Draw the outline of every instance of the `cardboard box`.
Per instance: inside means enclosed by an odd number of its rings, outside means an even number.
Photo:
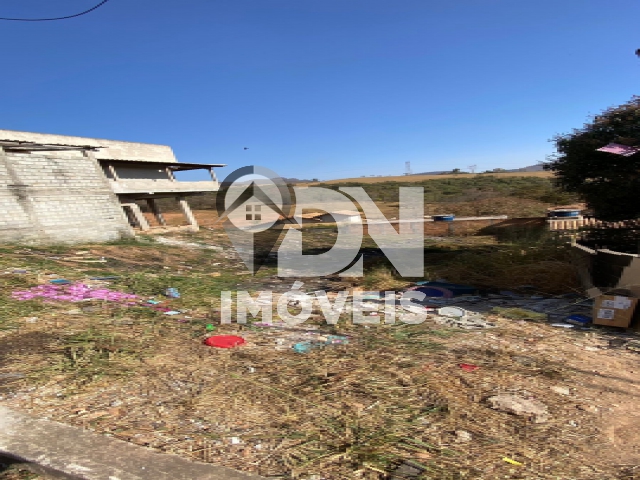
[[[593,324],[627,328],[631,322],[639,299],[623,296],[603,295],[596,298],[594,306],[593,319]]]

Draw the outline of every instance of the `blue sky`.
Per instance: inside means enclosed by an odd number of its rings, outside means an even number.
[[[89,15],[61,22],[0,22],[0,41],[5,51],[0,82],[0,128],[167,144],[172,146],[180,161],[229,164],[220,175],[247,164],[263,165],[287,177],[326,179],[375,174],[403,174],[405,161],[410,161],[414,172],[463,168],[512,168],[535,164],[554,151],[549,139],[556,133],[567,132],[607,106],[622,103],[639,93],[640,61],[633,53],[640,45],[640,4],[635,0],[459,0],[455,1],[415,0],[112,0]],[[93,6],[98,0],[5,0],[0,3],[0,17],[28,17],[69,15]]]

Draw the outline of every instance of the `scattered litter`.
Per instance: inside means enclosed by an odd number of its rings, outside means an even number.
[[[464,430],[456,430],[455,433],[458,442],[470,442],[472,439],[472,434]]]
[[[319,336],[316,340],[312,341],[302,342],[297,343],[292,347],[295,352],[300,353],[307,353],[311,350],[325,346],[332,345],[348,344],[349,342],[348,338],[344,336],[332,335],[325,336]]]
[[[180,298],[180,294],[178,290],[175,288],[167,288],[165,292],[165,295],[170,298]]]
[[[116,280],[120,277],[116,276],[106,276],[102,277],[90,277],[90,280],[103,281],[107,281]]]
[[[182,313],[182,312],[175,310],[171,310],[164,312],[165,315],[169,315],[171,316],[176,315]]]
[[[235,445],[243,443],[239,437],[232,437],[229,439],[231,444]]]
[[[71,284],[73,283],[69,280],[63,279],[52,279],[54,280],[50,280],[49,282],[55,285],[64,285]]]
[[[156,300],[147,300],[146,303],[154,305],[157,305],[163,302]]]
[[[573,324],[563,323],[554,323],[550,324],[552,327],[565,328],[574,328],[574,326]]]
[[[513,465],[520,466],[521,466],[524,464],[508,457],[503,457],[502,460]]]
[[[464,370],[468,372],[471,372],[477,370],[479,367],[475,365],[462,363],[463,364],[459,364],[459,367]]]
[[[38,321],[38,317],[29,317],[25,319],[26,324],[27,323],[37,323]]]
[[[496,326],[495,324],[487,321],[480,315],[472,315],[474,316],[452,317],[437,316],[433,320],[438,324],[456,328],[470,329],[479,328],[492,328]]]
[[[463,309],[459,307],[449,306],[447,307],[443,307],[438,310],[438,314],[443,316],[450,317],[462,317],[466,316],[467,312]]]
[[[549,413],[546,405],[537,400],[524,398],[516,395],[506,394],[500,394],[487,399],[489,406],[493,409],[509,413],[520,416],[526,416],[532,419],[533,423],[545,423],[549,418]]]
[[[636,352],[640,352],[640,341],[636,340],[632,340],[626,344],[626,349]]]
[[[5,379],[20,379],[25,377],[25,375],[21,373],[0,373],[0,380]]]
[[[241,337],[232,335],[215,335],[207,338],[204,343],[209,346],[219,348],[232,348],[246,343],[245,339]]]
[[[205,327],[207,331],[213,331],[217,328],[212,324],[207,324],[206,327]]]
[[[555,392],[559,394],[567,396],[571,395],[571,392],[569,388],[560,386],[551,386],[550,389]]]

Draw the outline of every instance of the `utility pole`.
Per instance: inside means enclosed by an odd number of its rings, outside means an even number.
[[[472,174],[474,174],[476,170],[477,166],[478,165],[470,165],[472,166],[468,166],[468,168]]]

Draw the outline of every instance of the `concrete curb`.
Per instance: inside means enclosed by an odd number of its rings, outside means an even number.
[[[37,473],[62,479],[83,480],[258,480],[264,477],[243,473],[224,467],[190,461],[172,454],[163,454],[119,440],[56,422],[35,418],[0,406],[0,455],[17,462],[25,463]]]

